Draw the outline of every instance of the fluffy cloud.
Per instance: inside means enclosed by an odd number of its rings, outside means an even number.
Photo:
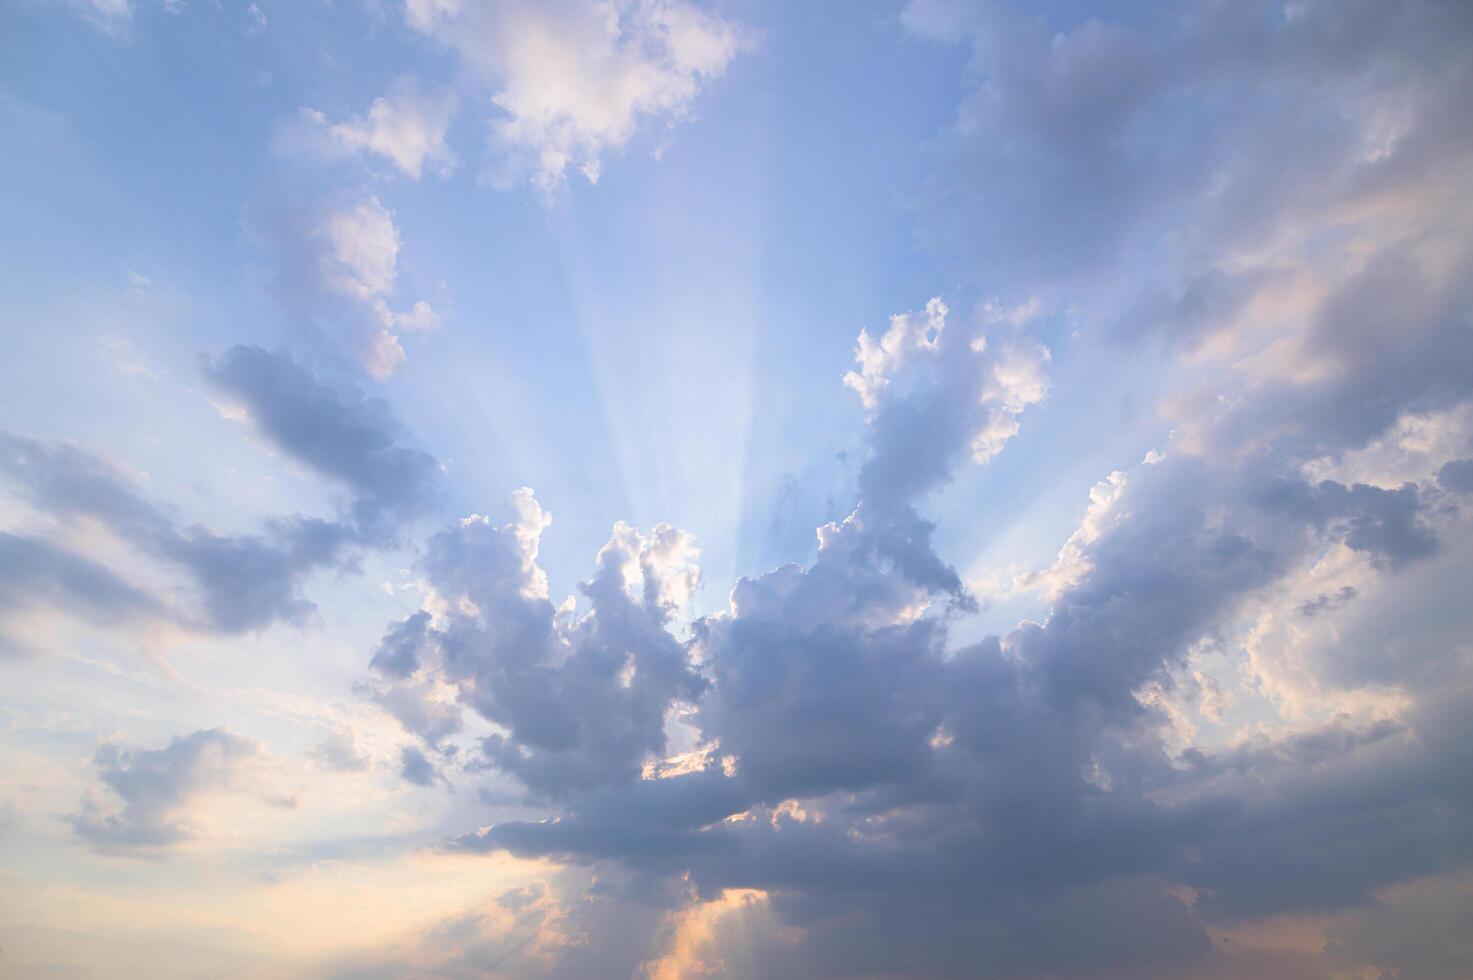
[[[484,175],[495,186],[506,187],[525,179],[549,196],[563,187],[570,167],[596,183],[606,153],[624,148],[641,125],[670,127],[690,116],[703,85],[720,76],[747,41],[743,29],[685,0],[620,0],[598,3],[587,0],[485,4],[443,0],[409,0],[405,7],[408,25],[455,51],[486,89],[497,115],[490,123],[489,150],[493,158]]]
[[[373,379],[383,381],[395,372],[406,356],[400,338],[403,332],[428,332],[440,327],[440,316],[428,301],[418,298],[406,309],[396,309],[401,237],[391,211],[374,195],[341,199],[330,205],[294,203],[258,206],[250,218],[254,229],[269,248],[271,263],[268,276],[281,303],[302,325],[340,345]]]
[[[405,176],[417,181],[428,164],[438,176],[448,176],[459,163],[446,141],[446,134],[459,105],[454,91],[423,92],[413,75],[396,79],[388,95],[375,99],[363,117],[332,123],[317,109],[303,108],[295,118],[279,126],[273,140],[277,153],[288,156],[303,154],[330,160],[361,153],[373,153],[386,159]]]
[[[665,753],[665,715],[679,702],[691,700],[703,686],[683,647],[665,628],[698,579],[689,538],[663,525],[647,537],[621,523],[599,554],[596,574],[581,587],[592,607],[582,617],[555,607],[547,596],[546,577],[537,563],[540,535],[551,519],[525,489],[512,498],[515,520],[498,526],[482,515],[470,517],[432,537],[419,566],[427,591],[424,609],[389,627],[372,663],[384,680],[374,694],[411,731],[433,747],[460,729],[460,710],[467,707],[499,728],[480,742],[484,759],[518,778],[534,793],[554,799],[584,788],[636,778],[647,758]],[[453,695],[450,704],[435,695],[440,685]]]

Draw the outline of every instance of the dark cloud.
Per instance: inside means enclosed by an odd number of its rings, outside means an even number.
[[[1324,481],[1316,485],[1285,480],[1273,480],[1265,486],[1259,499],[1271,507],[1280,507],[1314,526],[1324,528],[1333,525],[1350,548],[1367,554],[1375,562],[1394,567],[1432,555],[1438,549],[1435,533],[1428,524],[1417,485],[1408,484],[1393,490],[1362,484],[1348,486],[1332,481]]]
[[[402,445],[403,432],[383,399],[369,396],[352,384],[334,384],[322,379],[285,353],[238,345],[204,364],[205,375],[219,391],[244,407],[256,432],[285,454],[348,489],[352,495],[348,510],[359,535],[366,539],[391,537],[402,522],[422,515],[438,500],[440,473],[437,461],[426,453]]]
[[[421,652],[429,640],[430,615],[420,610],[389,628],[374,655],[370,666],[387,675],[401,678],[410,676],[418,670],[422,659]]]
[[[401,750],[400,761],[400,775],[406,781],[422,787],[431,786],[442,777],[436,767],[422,751],[414,746],[406,746]]]
[[[685,538],[663,527],[647,538],[622,525],[600,553],[598,573],[580,588],[592,606],[587,614],[563,621],[547,597],[545,580],[535,563],[538,536],[548,520],[528,492],[515,497],[519,520],[499,527],[484,518],[469,518],[431,538],[419,567],[446,607],[433,628],[427,615],[419,613],[390,628],[373,661],[378,670],[393,680],[376,694],[407,727],[433,744],[459,726],[458,712],[447,714],[443,705],[427,711],[410,674],[424,668],[455,687],[459,702],[504,730],[481,741],[485,757],[538,792],[557,797],[573,790],[636,778],[646,757],[665,750],[664,716],[676,702],[693,698],[704,686],[683,648],[665,629],[681,592],[691,586],[683,572]]]

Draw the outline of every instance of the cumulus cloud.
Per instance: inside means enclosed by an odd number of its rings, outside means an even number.
[[[606,153],[622,149],[642,126],[668,129],[691,116],[702,87],[719,77],[748,41],[744,29],[686,0],[618,0],[609,4],[572,0],[486,4],[442,0],[410,0],[404,8],[408,25],[454,51],[482,86],[496,115],[489,122],[487,181],[503,189],[525,179],[547,196],[563,188],[570,167],[592,182],[598,181]]]
[[[647,536],[621,523],[598,555],[596,575],[580,587],[591,608],[581,616],[560,610],[548,598],[546,578],[537,561],[541,533],[551,520],[527,489],[512,497],[513,520],[499,525],[477,514],[432,537],[418,566],[427,592],[424,609],[389,627],[371,664],[384,679],[373,693],[407,728],[433,747],[459,730],[462,709],[468,708],[499,729],[480,741],[484,760],[519,778],[534,794],[555,798],[583,788],[637,778],[647,757],[665,752],[665,717],[675,704],[692,699],[703,687],[685,648],[665,628],[698,581],[693,544],[687,536],[662,525]]]
[[[374,660],[381,675],[445,684],[499,730],[481,745],[487,762],[521,780],[547,817],[500,819],[450,844],[620,870],[647,888],[687,881],[701,903],[743,888],[761,892],[788,941],[767,973],[785,975],[988,975],[1309,975],[1344,967],[1436,971],[1455,961],[1383,935],[1334,933],[1322,954],[1252,953],[1217,941],[1288,915],[1338,915],[1372,906],[1399,883],[1466,866],[1473,829],[1467,774],[1466,588],[1459,438],[1391,438],[1458,415],[1473,394],[1466,194],[1473,135],[1449,103],[1450,80],[1467,77],[1471,23],[1447,4],[1194,5],[1157,26],[1093,21],[1057,28],[989,6],[929,3],[911,5],[903,21],[928,38],[971,45],[973,87],[938,152],[936,241],[984,251],[1021,306],[985,305],[958,324],[939,300],[861,339],[848,385],[870,413],[852,513],[820,529],[816,559],[738,581],[726,607],[682,632],[610,566],[635,567],[618,531],[600,559],[584,620],[558,616],[535,576],[535,535],[478,518],[442,533],[426,554],[427,617],[395,625]],[[1173,372],[1161,407],[1174,426],[1167,444],[1100,483],[1054,565],[1030,579],[1049,601],[1046,615],[963,647],[951,640],[972,599],[936,548],[925,502],[962,464],[994,461],[1048,390],[1049,352],[1031,336],[1031,316],[1067,308],[1121,344],[1154,343]],[[621,693],[654,661],[661,682],[638,708]],[[1183,126],[1186,110],[1214,113],[1213,126]],[[1374,481],[1354,475],[1378,444]]]
[[[812,567],[790,566],[737,585],[727,612],[697,622],[688,649],[702,676],[689,722],[712,749],[662,778],[610,778],[562,785],[556,821],[504,821],[456,840],[455,847],[623,865],[652,880],[687,875],[702,898],[750,888],[768,895],[778,920],[800,930],[802,941],[783,950],[782,975],[842,975],[871,969],[968,975],[979,960],[998,964],[999,976],[1088,973],[1104,961],[1117,970],[1187,975],[1219,961],[1206,924],[1347,902],[1388,880],[1436,870],[1413,850],[1419,840],[1440,855],[1468,838],[1470,822],[1427,823],[1456,793],[1445,729],[1433,749],[1406,736],[1415,721],[1339,722],[1221,751],[1198,747],[1173,759],[1167,719],[1144,693],[1186,661],[1198,640],[1227,623],[1255,593],[1283,578],[1328,537],[1345,543],[1367,527],[1338,517],[1360,506],[1351,488],[1300,485],[1303,510],[1269,494],[1256,478],[1185,457],[1151,461],[1119,486],[1121,518],[1074,539],[1084,567],[1060,588],[1049,619],[959,650],[948,650],[946,617],[923,612],[926,599],[947,596],[945,579],[914,575],[876,549],[843,546],[856,530],[832,529]],[[1332,839],[1307,848],[1293,829],[1310,820],[1336,834],[1374,827],[1366,865],[1344,868]],[[1364,546],[1407,563],[1426,562],[1429,553],[1374,534]],[[546,678],[563,705],[597,705],[562,678]],[[536,786],[504,743],[494,742],[492,760]],[[1174,880],[1202,893],[1190,904],[1166,888]],[[966,459],[966,433],[953,438],[953,459]],[[1296,887],[1284,888],[1283,866],[1295,867]],[[923,538],[913,550],[940,564]],[[1364,781],[1363,791],[1345,796],[1346,780]],[[502,620],[475,601],[489,627]],[[1382,575],[1410,566],[1388,561]]]
[[[399,258],[402,242],[392,211],[374,194],[343,198],[328,204],[295,202],[258,205],[250,217],[251,226],[268,247],[271,263],[267,274],[282,305],[303,325],[341,345],[372,379],[383,381],[393,374],[405,358],[401,334],[430,332],[440,327],[441,316],[426,299],[418,299],[399,309]]]

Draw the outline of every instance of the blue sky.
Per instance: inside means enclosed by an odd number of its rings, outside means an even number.
[[[0,331],[0,957],[16,975],[409,976],[1465,977],[1473,969],[1467,699],[1473,443],[1473,132],[1466,115],[1473,22],[1457,2],[1087,3],[492,0],[17,0],[0,13]]]

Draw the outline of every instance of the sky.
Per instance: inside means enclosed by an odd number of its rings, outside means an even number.
[[[197,978],[1098,978],[1448,980],[1473,977],[1473,76],[1473,7],[1459,0],[1041,0],[11,0],[0,8],[0,976]]]

